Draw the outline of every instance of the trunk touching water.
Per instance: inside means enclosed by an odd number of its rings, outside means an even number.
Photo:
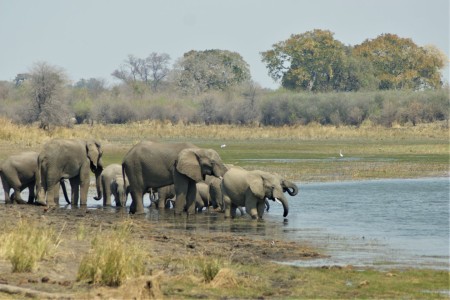
[[[102,198],[102,193],[101,176],[101,171],[98,170],[95,172],[96,182],[97,196],[94,196],[94,199],[97,200],[101,200]]]
[[[280,202],[283,206],[284,211],[283,216],[284,217],[286,217],[287,216],[289,211],[289,207],[287,199],[284,197],[279,197],[275,198],[275,201]]]

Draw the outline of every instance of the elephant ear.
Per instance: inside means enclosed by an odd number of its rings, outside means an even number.
[[[179,152],[177,161],[176,166],[177,171],[185,175],[190,178],[196,182],[199,182],[203,180],[198,155],[195,149],[185,149]]]
[[[86,144],[87,157],[88,157],[92,165],[97,169],[99,165],[98,164],[101,154],[100,144],[98,142],[91,140],[92,141],[87,141]]]
[[[258,199],[262,199],[265,198],[265,194],[263,178],[260,175],[254,174],[249,175],[247,178],[247,183],[249,187],[252,192]]]

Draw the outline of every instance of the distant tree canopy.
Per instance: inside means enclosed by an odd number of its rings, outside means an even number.
[[[302,34],[293,35],[287,40],[274,44],[272,49],[261,53],[262,60],[266,65],[269,75],[276,81],[280,80],[283,87],[292,90],[327,91],[346,91],[384,89],[410,89],[437,88],[442,86],[440,70],[445,66],[446,57],[434,47],[423,48],[414,44],[411,39],[403,39],[391,34],[382,35],[373,40],[367,40],[360,45],[353,47],[344,45],[333,38],[333,32],[316,29]]]
[[[192,50],[184,54],[182,58],[177,62],[175,80],[178,86],[184,91],[196,94],[210,90],[224,90],[229,87],[243,83],[250,80],[250,74],[249,67],[240,54],[230,51],[213,49],[215,50],[196,51]]]
[[[401,38],[394,34],[383,34],[372,40],[366,40],[361,44],[354,47],[353,55],[366,58],[373,64],[375,75],[380,80],[379,89],[404,89],[439,88],[442,84],[440,70],[444,67],[445,59],[443,55],[433,47],[427,47],[425,48],[417,46],[411,39]]]

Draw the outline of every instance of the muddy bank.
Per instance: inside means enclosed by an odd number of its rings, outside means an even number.
[[[175,218],[169,211],[164,218],[156,212],[145,216],[131,217],[127,212],[109,208],[88,209],[82,208],[60,208],[48,210],[44,207],[31,205],[6,205],[1,203],[0,218],[3,229],[10,230],[23,220],[44,228],[53,228],[60,236],[60,242],[56,251],[39,263],[32,273],[12,273],[10,261],[0,259],[0,284],[5,287],[22,288],[42,292],[75,295],[91,295],[98,287],[76,281],[77,271],[82,257],[89,251],[92,238],[99,234],[103,234],[114,229],[120,222],[132,222],[132,241],[139,244],[149,254],[146,263],[146,272],[150,275],[162,272],[164,275],[160,281],[170,281],[172,276],[178,276],[185,271],[180,264],[170,262],[188,260],[201,256],[215,257],[230,264],[262,264],[266,262],[311,259],[322,257],[316,250],[296,242],[284,240],[282,236],[274,236],[265,229],[265,225],[249,220],[224,220],[217,216],[217,220],[206,224],[202,221],[209,218],[188,219],[184,217]],[[244,232],[239,228],[249,227],[255,227]],[[215,230],[209,230],[207,226],[214,226]],[[49,297],[45,294],[41,294],[45,298]],[[196,220],[202,226],[197,226]]]

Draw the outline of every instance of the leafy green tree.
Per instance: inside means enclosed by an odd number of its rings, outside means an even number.
[[[210,90],[224,90],[232,86],[240,84],[250,80],[250,74],[249,67],[240,54],[231,51],[214,49],[214,50],[197,51],[193,50],[185,53],[181,59],[177,62],[175,78],[176,83],[186,92],[197,94]]]
[[[289,39],[280,42],[273,45],[273,49],[261,53],[262,61],[266,64],[270,76],[276,81],[280,80],[283,87],[293,90],[326,91],[343,90],[352,89],[347,86],[345,79],[348,77],[348,62],[346,58],[346,47],[340,42],[334,39],[332,32],[325,30],[316,29],[302,34],[291,35]]]
[[[370,61],[374,67],[375,75],[379,81],[379,89],[410,89],[439,88],[442,84],[440,70],[444,67],[446,60],[445,56],[438,50],[434,47],[419,47],[410,38],[401,38],[394,34],[383,34],[374,39],[365,41],[361,44],[354,47],[353,54],[357,57],[362,57]]]

